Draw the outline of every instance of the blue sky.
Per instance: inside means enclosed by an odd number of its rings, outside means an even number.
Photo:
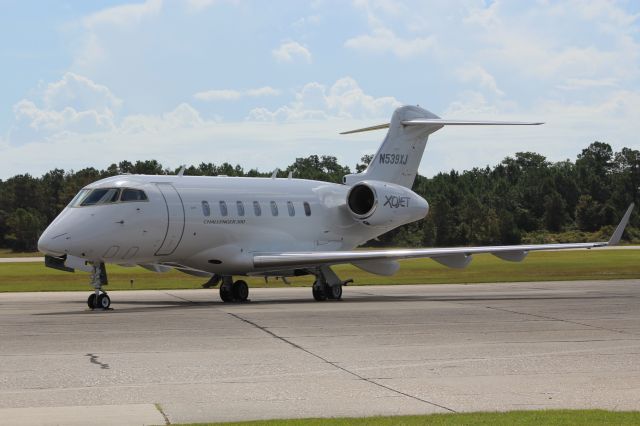
[[[89,166],[103,168],[119,160],[157,159],[167,166],[227,161],[267,171],[290,164],[299,156],[330,153],[352,167],[363,154],[375,152],[385,132],[340,137],[337,132],[387,121],[394,108],[403,104],[418,104],[443,117],[475,119],[521,119],[546,121],[543,127],[511,128],[443,129],[431,137],[420,170],[424,174],[496,164],[517,151],[536,151],[555,161],[572,158],[595,139],[608,142],[615,148],[640,148],[640,3],[636,1],[400,1],[396,0],[314,1],[171,0],[51,2],[0,0],[0,104],[0,179],[20,173],[41,174],[53,168],[78,169]]]

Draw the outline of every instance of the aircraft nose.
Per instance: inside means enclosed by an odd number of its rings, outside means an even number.
[[[59,256],[65,254],[65,244],[68,233],[58,233],[56,236],[49,226],[41,236],[38,241],[38,250],[43,253],[50,255]]]

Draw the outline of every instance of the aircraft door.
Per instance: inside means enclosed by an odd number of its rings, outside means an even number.
[[[167,230],[162,244],[155,254],[157,256],[164,256],[172,254],[178,246],[182,238],[185,226],[185,214],[183,202],[179,194],[172,184],[168,183],[156,183],[165,201],[167,212]]]

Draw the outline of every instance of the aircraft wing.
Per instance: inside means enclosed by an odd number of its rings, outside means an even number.
[[[618,244],[630,217],[634,204],[631,204],[608,242],[582,243],[542,244],[526,245],[494,246],[439,248],[372,250],[300,252],[256,253],[253,258],[255,268],[269,268],[274,269],[304,267],[373,261],[388,261],[415,258],[430,258],[449,267],[460,268],[465,267],[472,260],[472,254],[489,253],[501,259],[509,261],[522,261],[530,251],[574,249],[587,249]]]

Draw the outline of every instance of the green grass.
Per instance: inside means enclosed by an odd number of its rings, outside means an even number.
[[[8,249],[0,249],[0,258],[6,258],[29,257],[41,257],[45,256],[42,253],[38,252],[13,252],[12,250]]]
[[[460,425],[476,426],[502,425],[529,426],[550,425],[567,426],[590,425],[640,425],[640,412],[616,412],[601,410],[543,410],[541,411],[517,411],[498,413],[432,414],[434,415],[354,418],[338,418],[275,420],[227,423],[207,423],[198,425],[253,426],[290,426],[294,425],[317,426],[404,426],[433,425],[437,426]]]
[[[402,260],[400,271],[393,277],[384,277],[370,274],[350,265],[339,265],[334,269],[342,279],[353,278],[356,285],[466,283],[606,279],[640,279],[640,250],[584,250],[559,252],[538,252],[530,254],[524,262],[516,263],[502,261],[491,255],[476,255],[471,265],[462,270],[448,268],[428,259]],[[83,272],[67,273],[44,267],[42,263],[0,263],[0,292],[25,291],[59,291],[84,290],[88,289],[89,275]],[[199,288],[206,279],[189,276],[175,271],[163,274],[156,274],[138,267],[130,268],[108,265],[109,281],[108,290],[148,289],[186,289]],[[284,286],[281,280],[270,279],[267,286],[262,278],[246,278],[251,287]],[[313,280],[311,276],[292,278],[293,286],[309,286]]]

